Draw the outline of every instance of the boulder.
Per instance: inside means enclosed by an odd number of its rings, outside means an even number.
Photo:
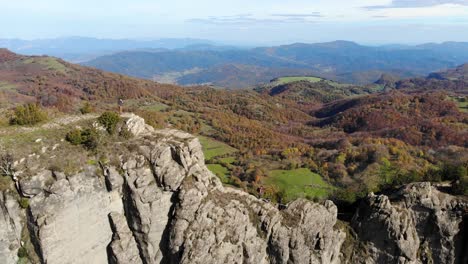
[[[146,124],[144,119],[134,114],[126,114],[128,115],[124,115],[124,117],[128,118],[125,122],[126,127],[130,133],[131,133],[135,136],[140,136],[146,134],[148,134],[154,132],[154,129],[150,126]]]
[[[51,170],[44,170],[29,178],[24,178],[20,179],[19,184],[22,195],[26,197],[33,197],[38,194],[42,192],[49,187],[50,183],[54,181],[54,178]]]

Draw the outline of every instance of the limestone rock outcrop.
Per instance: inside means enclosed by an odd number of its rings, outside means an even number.
[[[217,177],[208,170],[204,163],[204,156],[198,138],[172,129],[153,131],[142,129],[146,126],[134,118],[135,122],[128,127],[136,136],[131,143],[136,147],[120,156],[120,166],[105,164],[99,166],[87,165],[83,172],[66,177],[60,172],[42,171],[29,179],[22,179],[21,184],[24,195],[31,196],[28,216],[29,228],[40,259],[45,263],[259,263],[340,263],[340,246],[345,238],[344,233],[334,227],[337,220],[337,207],[330,201],[322,205],[303,200],[295,201],[285,210],[281,211],[271,204],[241,191],[223,186]],[[62,177],[54,177],[55,173]]]
[[[113,212],[123,213],[122,201],[118,192],[107,192],[103,179],[92,169],[85,172],[53,182],[48,188],[30,200],[29,215],[29,228],[37,247],[39,258],[45,263],[51,264],[78,263],[106,263],[108,258],[106,249],[112,238],[113,233],[109,221],[108,214]]]
[[[101,162],[97,165],[84,165],[80,173],[72,175],[43,169],[19,180],[18,188],[21,195],[30,197],[28,210],[20,210],[18,199],[7,193],[0,193],[0,258],[6,264],[18,262],[17,252],[22,245],[22,229],[26,221],[30,238],[40,262],[49,264],[88,263],[138,264],[171,263],[214,263],[333,264],[346,262],[341,249],[349,237],[337,224],[338,208],[330,201],[315,203],[301,198],[280,209],[275,205],[237,189],[224,186],[205,166],[202,148],[197,138],[176,130],[152,130],[138,116],[130,116],[126,127],[135,137],[117,145],[120,150],[113,153],[112,162]],[[352,224],[365,250],[366,258],[352,259],[350,263],[455,263],[463,259],[466,224],[463,220],[468,205],[462,200],[441,192],[428,183],[410,185],[390,197],[383,195],[370,195],[359,208]]]
[[[127,114],[123,116],[127,118],[126,122],[125,120],[125,125],[129,132],[133,134],[134,136],[138,136],[151,133],[154,132],[154,128],[146,124],[144,119],[134,114]]]
[[[466,263],[468,252],[466,241],[467,224],[466,220],[468,205],[466,201],[440,191],[429,183],[415,183],[406,186],[390,196],[370,194],[362,203],[353,219],[352,224],[361,240],[367,243],[368,258],[364,263]]]

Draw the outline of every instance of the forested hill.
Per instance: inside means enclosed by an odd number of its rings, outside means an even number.
[[[148,124],[158,128],[169,127],[180,129],[197,135],[202,139],[209,167],[226,183],[255,193],[259,186],[268,186],[268,198],[286,201],[299,197],[352,201],[370,192],[414,181],[468,180],[462,177],[468,160],[467,147],[468,125],[466,83],[448,76],[461,76],[460,69],[447,71],[444,78],[430,78],[412,79],[396,82],[409,85],[398,89],[379,84],[364,86],[349,85],[315,77],[286,77],[277,79],[268,85],[254,90],[231,91],[206,87],[182,87],[174,85],[165,85],[76,65],[52,57],[22,56],[2,49],[0,57],[0,133],[6,134],[3,144],[17,144],[15,125],[20,119],[9,118],[37,108],[22,108],[17,106],[30,102],[37,102],[38,107],[51,116],[97,112],[116,109],[117,98],[124,98],[124,109],[142,116]]]
[[[151,81],[138,79],[69,63],[57,58],[45,56],[27,56],[19,55],[5,49],[0,49],[0,106],[6,107],[27,102],[39,102],[44,106],[57,107],[62,110],[68,111],[75,107],[77,102],[85,100],[115,100],[119,97],[130,99],[153,96],[159,92],[170,91],[180,89],[171,85],[163,85]]]
[[[400,78],[419,76],[424,76],[432,72],[453,67],[468,62],[468,43],[454,43],[430,44],[415,46],[391,46],[371,47],[345,41],[336,41],[327,43],[311,44],[296,44],[280,46],[249,49],[232,49],[224,50],[207,48],[203,49],[188,49],[155,51],[128,51],[100,57],[83,64],[106,70],[138,77],[182,84],[210,84],[218,86],[233,88],[243,88],[263,82],[267,82],[273,78],[288,75],[314,75],[345,83],[362,84],[372,83],[380,77],[382,73],[389,73]]]
[[[375,82],[375,84],[380,85],[388,89],[397,89],[425,91],[434,90],[455,91],[459,93],[468,94],[468,64],[464,64],[454,68],[431,73],[426,77],[419,77],[400,80],[394,76],[386,75],[387,74],[382,75],[380,79]]]

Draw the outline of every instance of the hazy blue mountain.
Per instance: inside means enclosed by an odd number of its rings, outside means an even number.
[[[310,44],[301,43],[272,47],[262,47],[250,49],[241,49],[233,47],[219,47],[201,44],[182,49],[158,52],[130,51],[99,57],[83,64],[101,69],[138,77],[160,80],[167,80],[181,84],[191,84],[206,83],[233,88],[247,85],[252,86],[258,82],[266,82],[272,77],[279,77],[283,74],[292,75],[302,75],[306,73],[338,81],[359,84],[364,84],[374,82],[385,72],[400,77],[424,76],[432,72],[453,67],[468,62],[468,43],[450,42],[438,44],[427,44],[414,46],[398,45],[389,45],[380,47],[364,46],[350,41],[334,41],[334,42]]]
[[[136,40],[128,39],[102,39],[83,37],[67,37],[65,38],[30,40],[10,39],[0,39],[0,47],[9,49],[14,52],[26,55],[46,55],[59,57],[66,60],[73,61],[85,61],[96,57],[121,51],[141,49],[179,49],[196,45],[214,45],[215,43],[211,41],[198,39],[191,39],[187,38],[181,39]]]
[[[103,39],[79,37],[34,40],[0,39],[0,46],[21,54],[32,55],[47,55],[59,57],[71,62],[79,62],[85,65],[132,76],[182,84],[196,84],[205,83],[233,88],[252,86],[260,82],[267,82],[272,78],[284,75],[314,75],[342,82],[357,84],[373,83],[384,73],[403,78],[419,76],[425,76],[429,73],[455,67],[468,61],[468,43],[458,42],[430,43],[412,46],[395,44],[380,46],[365,46],[353,42],[340,40],[331,42],[310,44],[302,43],[270,47],[244,48],[235,46],[219,45],[209,40],[195,39],[161,39],[157,40]]]

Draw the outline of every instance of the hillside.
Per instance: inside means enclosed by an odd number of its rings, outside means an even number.
[[[24,56],[16,54],[4,49],[0,49],[0,96],[3,106],[9,106],[20,103],[38,101],[45,106],[55,106],[63,110],[68,110],[81,100],[110,100],[114,101],[119,97],[131,99],[151,96],[165,90],[178,89],[169,85],[162,85],[149,81],[141,80],[68,63],[60,59],[44,56]]]
[[[400,80],[395,80],[394,78],[391,80],[387,80],[385,85],[389,88],[424,91],[422,90],[443,90],[449,92],[453,92],[465,94],[468,94],[468,80],[466,76],[468,76],[467,64],[464,64],[452,69],[449,69],[431,73],[425,78],[420,77],[416,78],[411,78]]]
[[[284,77],[273,79],[270,83],[256,87],[255,90],[260,93],[269,95],[273,97],[280,97],[283,99],[292,101],[303,104],[314,105],[318,105],[322,103],[328,103],[333,101],[350,97],[369,94],[381,91],[383,86],[377,85],[371,85],[361,86],[349,84],[344,84],[316,77],[304,76],[294,76],[292,77]]]
[[[264,83],[271,79],[281,76],[285,76],[298,74],[306,75],[314,73],[307,69],[274,68],[241,64],[225,64],[221,66],[215,66],[210,68],[197,71],[198,72],[184,74],[173,81],[182,85],[208,84],[233,89],[242,89],[249,88],[253,84]]]
[[[468,147],[468,127],[466,123],[467,116],[461,113],[456,105],[447,99],[446,95],[442,93],[404,94],[397,91],[382,95],[376,95],[355,99],[342,100],[331,104],[316,112],[315,115],[321,119],[317,124],[321,126],[329,125],[341,128],[347,133],[351,134],[361,132],[369,133],[383,137],[396,138],[412,145],[442,146],[453,145]]]
[[[427,78],[433,78],[443,80],[456,80],[467,81],[468,83],[468,64],[463,64],[465,65],[461,65],[454,69],[449,69],[445,71],[430,74]]]
[[[401,77],[411,77],[425,75],[440,69],[450,68],[468,62],[467,43],[447,43],[415,46],[393,47],[371,47],[345,41],[313,44],[297,44],[249,49],[240,49],[222,50],[216,49],[194,50],[189,49],[154,52],[130,51],[100,57],[83,64],[101,69],[148,79],[156,78],[161,80],[173,75],[172,81],[181,84],[194,84],[209,83],[213,85],[234,88],[253,86],[261,82],[267,82],[271,79],[287,75],[314,75],[329,79],[346,83],[363,84],[371,83],[377,80],[381,74],[388,73]],[[238,71],[232,70],[232,65],[249,70]]]
[[[333,198],[337,201],[352,202],[372,191],[378,191],[388,187],[421,180],[438,181],[456,178],[445,167],[464,168],[467,160],[465,140],[468,118],[462,104],[456,100],[463,93],[443,94],[444,87],[437,86],[436,91],[400,90],[396,92],[381,92],[378,85],[364,87],[311,78],[302,81],[295,78],[281,78],[256,91],[248,90],[230,91],[205,87],[180,87],[173,85],[163,85],[75,65],[50,57],[31,57],[16,55],[4,50],[0,67],[0,81],[3,85],[1,103],[3,113],[0,124],[8,130],[16,127],[8,125],[8,116],[15,114],[11,106],[36,100],[53,117],[76,112],[88,102],[91,106],[89,111],[101,112],[116,109],[116,99],[121,96],[124,100],[124,111],[138,113],[151,125],[158,128],[172,127],[201,136],[209,168],[214,171],[225,184],[232,185],[258,195],[258,188],[263,187],[269,190],[263,194],[266,198],[276,201],[290,201],[300,197],[311,199]]]
[[[442,259],[463,260],[464,241],[453,234],[465,234],[468,187],[468,113],[464,111],[464,89],[446,91],[447,84],[458,85],[460,80],[436,80],[431,87],[412,89],[383,89],[383,84],[361,87],[309,76],[292,76],[276,79],[256,90],[225,90],[202,86],[186,87],[159,84],[71,64],[52,57],[23,56],[1,50],[0,80],[2,84],[0,102],[0,236],[0,258],[12,263],[54,263],[71,262],[78,257],[88,262],[133,263],[159,262],[190,263],[228,263],[240,258],[266,264],[270,261],[309,263],[318,259],[359,263],[369,251],[376,253],[365,258],[369,263],[392,262],[406,258],[413,260]],[[40,112],[41,119],[27,125],[12,121]],[[116,114],[116,98],[124,98],[123,115]],[[416,215],[415,221],[401,221],[409,215]],[[66,253],[75,243],[81,246],[71,253]],[[208,249],[216,250],[211,254],[194,254]],[[22,107],[18,105],[33,101],[35,106]],[[429,224],[434,230],[418,229]],[[445,241],[443,245],[424,241]],[[430,249],[434,254],[420,252]],[[445,216],[433,220],[433,215]]]

